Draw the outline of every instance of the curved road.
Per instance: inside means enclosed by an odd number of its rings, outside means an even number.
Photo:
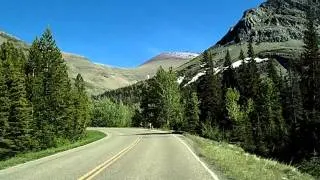
[[[99,130],[108,134],[106,138],[84,146],[47,157],[3,170],[0,171],[0,180],[45,180],[67,180],[71,179],[80,180],[99,179],[140,180],[150,179],[153,180],[168,180],[172,179],[177,180],[195,180],[218,179],[214,173],[207,168],[191,150],[180,136],[171,134],[161,131],[138,129],[99,128]]]

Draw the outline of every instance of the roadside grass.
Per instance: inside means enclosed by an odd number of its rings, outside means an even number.
[[[48,149],[35,152],[29,152],[21,154],[19,154],[13,157],[3,161],[0,161],[0,170],[20,164],[33,160],[39,159],[44,157],[52,155],[57,153],[85,145],[103,138],[107,135],[99,131],[93,130],[87,130],[85,137],[78,141],[77,142],[65,144],[55,148],[50,148]]]
[[[315,179],[311,176],[300,172],[295,168],[291,166],[279,163],[279,162],[271,160],[258,157],[258,156],[247,153],[241,148],[237,146],[224,143],[217,142],[199,137],[187,134],[186,137],[192,141],[194,148],[200,157],[201,157],[211,166],[215,168],[222,173],[226,177],[231,179],[244,180],[251,180],[255,179],[264,180],[308,180]]]

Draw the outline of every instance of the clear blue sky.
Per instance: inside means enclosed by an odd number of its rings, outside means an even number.
[[[91,59],[92,61],[116,66],[133,67],[138,65],[161,52],[174,51],[182,51],[201,52],[212,45],[224,35],[232,25],[234,25],[241,17],[244,10],[257,6],[265,0],[225,0],[221,1],[213,0],[53,0],[49,1],[43,0],[2,0],[1,7],[0,30],[10,33],[30,43],[37,36],[41,34],[46,27],[50,26],[60,48],[64,51],[83,55]]]

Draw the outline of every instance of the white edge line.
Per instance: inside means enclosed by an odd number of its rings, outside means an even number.
[[[194,157],[206,170],[211,176],[214,180],[219,180],[218,176],[211,170],[208,168],[206,164],[202,161],[201,160],[192,150],[187,144],[178,137],[175,134],[174,137],[176,137],[189,151]]]

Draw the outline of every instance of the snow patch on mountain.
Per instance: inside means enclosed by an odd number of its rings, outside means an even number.
[[[206,71],[202,72],[201,72],[197,74],[197,75],[193,77],[191,81],[188,82],[185,86],[186,86],[195,82],[201,77],[205,75],[206,73]]]
[[[187,59],[199,57],[197,56],[201,55],[197,53],[185,52],[167,52],[169,53],[164,53],[161,55],[165,55],[179,58],[183,59]]]
[[[185,76],[180,76],[179,78],[178,76],[177,83],[180,84],[181,84],[185,78]]]
[[[249,62],[251,58],[246,58],[243,60],[239,60],[235,62],[231,65],[234,69],[240,67],[244,61],[245,64]],[[206,71],[202,72],[201,72],[195,75],[188,83],[183,86],[185,86],[189,85],[197,81],[200,77],[205,75],[206,73]],[[221,72],[222,72],[228,68],[229,67],[218,67],[214,68],[215,75],[216,74],[217,74]],[[267,58],[254,58],[254,59],[256,63],[260,63],[270,60]],[[201,67],[205,67],[205,63],[204,65],[201,65]],[[183,82],[181,81],[182,82],[178,84],[180,84]]]

